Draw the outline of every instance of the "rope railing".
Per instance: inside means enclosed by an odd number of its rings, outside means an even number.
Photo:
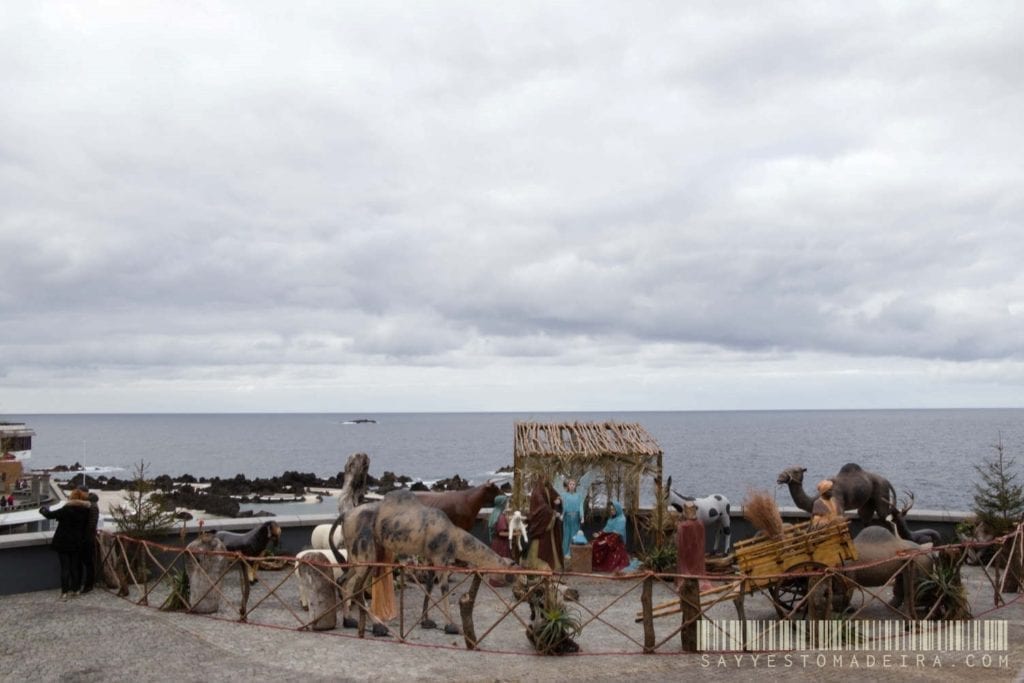
[[[580,647],[589,654],[698,652],[698,627],[714,632],[727,622],[739,622],[745,635],[747,622],[788,624],[807,619],[861,619],[914,621],[971,618],[986,617],[1022,597],[1004,598],[1008,581],[1019,579],[1024,561],[1024,526],[1005,536],[988,542],[972,541],[910,552],[875,562],[750,577],[742,573],[681,574],[646,572],[607,574],[576,572],[554,573],[516,568],[474,569],[395,562],[368,563],[375,571],[375,583],[390,575],[394,580],[395,614],[375,615],[376,602],[363,595],[352,596],[352,605],[342,605],[335,576],[357,565],[328,563],[321,557],[297,559],[291,556],[247,557],[228,551],[202,551],[100,532],[100,566],[107,589],[141,606],[180,604],[186,611],[220,618],[234,613],[238,622],[294,630],[314,630],[344,637],[365,637],[367,621],[399,643],[520,654],[534,652],[524,635],[551,590],[577,623]],[[946,588],[955,591],[970,550],[975,555],[992,552],[993,560],[976,566],[970,603],[953,604],[949,592],[935,589],[937,566],[951,582]],[[892,576],[881,585],[864,585],[856,579],[866,570],[884,565]],[[427,627],[429,614],[439,612],[446,618],[448,638]],[[356,635],[336,622],[338,612],[357,621]],[[449,595],[443,596],[430,577],[447,575]],[[903,592],[903,605],[895,605],[884,596],[890,590]],[[992,592],[992,607],[983,610],[981,589]],[[255,583],[249,584],[246,567],[257,566]],[[182,589],[181,572],[191,577],[187,593]],[[461,632],[462,646],[449,636]],[[933,569],[922,568],[925,556]],[[757,646],[744,639],[742,648]]]

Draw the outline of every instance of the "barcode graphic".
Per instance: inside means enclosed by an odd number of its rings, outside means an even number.
[[[808,650],[886,652],[929,652],[1004,651],[1008,649],[1006,620],[955,621],[853,620],[849,621],[699,620],[698,625],[698,649],[702,651],[728,652],[733,651],[799,651]]]

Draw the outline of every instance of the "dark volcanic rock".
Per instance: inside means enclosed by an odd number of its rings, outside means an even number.
[[[171,502],[174,506],[200,510],[204,511],[212,515],[224,517],[235,517],[240,516],[240,505],[239,501],[223,495],[212,494],[194,489],[191,485],[187,485],[164,496],[165,500]]]
[[[404,488],[412,479],[404,475],[399,476],[390,471],[386,471],[378,481],[375,489],[377,493],[384,494],[397,489]]]
[[[469,483],[457,474],[456,474],[449,478],[439,480],[432,485],[431,489],[435,491],[456,490],[463,490],[469,488]]]

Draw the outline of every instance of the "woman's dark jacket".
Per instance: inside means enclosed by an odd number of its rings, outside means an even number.
[[[91,544],[95,542],[99,520],[98,496],[94,493],[90,493],[88,501],[89,502],[88,517],[85,539],[86,544]]]
[[[89,501],[68,500],[63,507],[57,510],[51,510],[46,507],[40,508],[39,513],[50,519],[56,519],[58,523],[51,545],[57,552],[77,552],[81,550],[85,542],[89,521]]]

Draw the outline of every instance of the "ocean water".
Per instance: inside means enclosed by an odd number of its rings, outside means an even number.
[[[973,466],[996,454],[992,446],[1001,438],[1006,454],[1016,459],[1018,476],[1024,480],[1024,409],[980,409],[972,410],[907,410],[565,413],[260,414],[6,415],[5,420],[25,420],[34,431],[32,468],[75,463],[126,468],[119,476],[130,477],[135,463],[146,461],[148,474],[212,476],[273,476],[290,469],[326,477],[340,472],[349,454],[362,450],[371,456],[371,474],[378,476],[387,470],[428,481],[457,474],[478,483],[513,460],[514,423],[520,419],[550,422],[611,420],[641,423],[663,448],[665,476],[673,476],[673,488],[687,495],[721,493],[739,503],[750,489],[773,490],[780,505],[791,505],[788,492],[774,484],[780,470],[798,464],[808,468],[804,485],[810,490],[818,480],[833,475],[844,463],[853,462],[887,476],[900,494],[905,488],[915,492],[917,509],[964,510],[972,507],[973,483],[980,480]],[[347,424],[355,418],[372,418],[377,424]]]

